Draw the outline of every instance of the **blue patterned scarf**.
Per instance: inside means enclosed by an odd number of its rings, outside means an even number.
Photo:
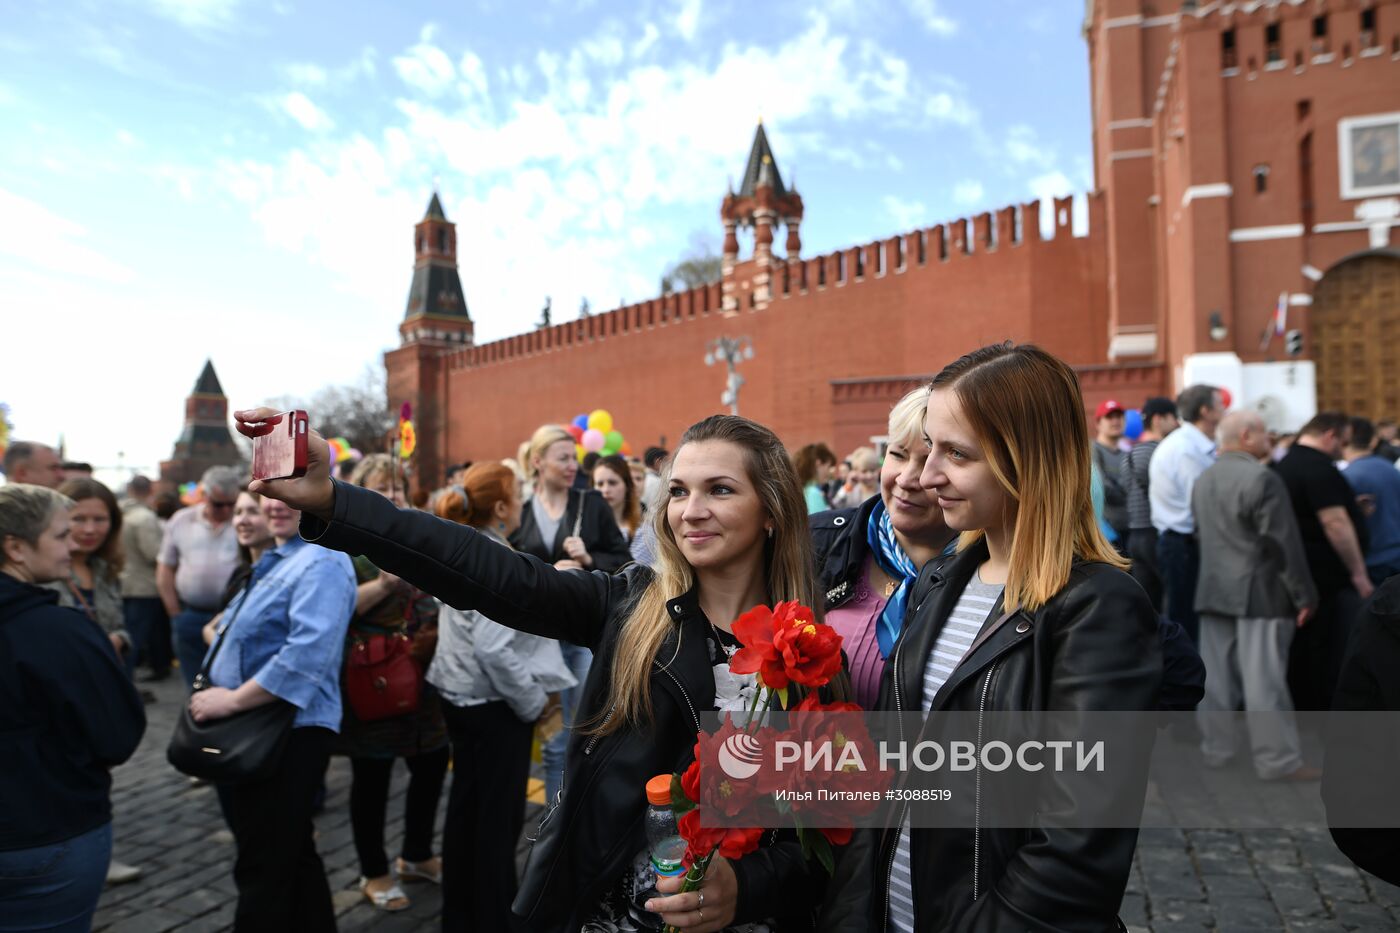
[[[906,613],[908,596],[919,570],[897,541],[890,516],[882,501],[878,501],[871,513],[867,527],[867,542],[878,565],[890,578],[901,582],[889,598],[877,625],[877,643],[882,656],[888,658],[899,635]]]

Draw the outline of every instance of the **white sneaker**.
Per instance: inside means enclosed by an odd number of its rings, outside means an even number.
[[[110,885],[118,885],[133,882],[140,878],[143,874],[142,868],[115,861],[110,861],[105,882]]]

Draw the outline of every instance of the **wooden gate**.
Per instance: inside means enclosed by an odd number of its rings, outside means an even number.
[[[1339,411],[1376,420],[1400,420],[1400,257],[1375,254],[1348,260],[1330,270],[1317,286],[1311,311],[1311,341],[1317,373],[1317,403],[1319,411]]]

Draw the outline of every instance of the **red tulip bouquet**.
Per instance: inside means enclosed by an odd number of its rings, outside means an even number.
[[[849,703],[822,704],[817,692],[842,671],[841,637],[828,625],[817,622],[813,610],[793,600],[772,607],[758,605],[735,620],[731,630],[742,645],[728,661],[731,674],[756,674],[757,686],[744,721],[725,716],[717,733],[697,736],[695,760],[683,774],[673,775],[672,800],[681,836],[687,840],[685,892],[698,888],[715,853],[733,861],[759,848],[763,828],[708,827],[701,824],[701,804],[731,819],[754,817],[754,821],[771,825],[783,814],[794,818],[804,854],[821,862],[829,873],[833,868],[832,845],[846,844],[851,836],[850,812],[820,811],[812,804],[777,798],[777,789],[798,789],[804,775],[781,779],[732,780],[721,767],[718,780],[701,785],[701,768],[714,766],[720,750],[738,748],[747,759],[756,763],[779,739],[869,742],[869,736],[851,735],[853,717],[840,717],[843,729],[838,733],[830,718],[810,714],[861,712],[860,706]],[[764,724],[760,709],[767,710],[776,698],[779,708],[788,710],[793,683],[808,691],[791,712],[806,714],[795,717],[792,727],[782,732]]]

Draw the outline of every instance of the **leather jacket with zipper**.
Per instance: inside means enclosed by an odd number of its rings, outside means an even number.
[[[422,512],[398,509],[382,496],[337,482],[331,522],[303,514],[302,536],[325,547],[360,554],[458,609],[474,608],[503,625],[592,648],[595,658],[583,689],[576,721],[583,727],[570,734],[562,790],[539,826],[513,908],[529,931],[573,932],[644,847],[645,781],[658,774],[684,770],[692,759],[701,712],[712,710],[715,688],[706,642],[709,627],[694,590],[669,601],[667,611],[674,624],[656,657],[651,680],[654,717],[650,728],[627,727],[603,736],[590,735],[585,726],[609,717],[608,685],[618,633],[636,598],[653,579],[650,569],[633,563],[614,576],[598,571],[559,571],[532,556],[509,550],[471,528],[446,522]],[[738,921],[779,916],[781,931],[809,928],[811,908],[820,901],[826,873],[805,861],[796,840],[785,834],[768,834],[769,845],[732,864],[738,881]]]
[[[859,578],[870,552],[866,535],[870,516],[879,497],[874,496],[858,507],[812,514],[809,520],[817,566],[819,591],[826,594],[825,610],[829,612],[850,600],[858,590]],[[1159,710],[1166,712],[1188,712],[1194,710],[1204,694],[1205,668],[1198,651],[1179,623],[1161,614],[1157,621],[1163,659],[1163,681],[1159,697]],[[947,563],[948,557],[935,557],[931,563]]]
[[[1141,587],[1127,574],[1103,564],[1075,561],[1067,585],[1039,610],[1014,612],[962,660],[938,694],[927,723],[937,739],[938,712],[975,713],[1009,710],[1128,711],[1157,709],[1163,658],[1153,609]],[[1036,806],[1043,819],[1028,828],[911,829],[910,852],[917,930],[989,933],[1015,930],[1109,931],[1119,928],[1116,913],[1127,882],[1137,837],[1137,829],[1073,829],[1055,825],[1056,812],[1073,811],[1075,799],[1067,792]],[[945,561],[934,561],[924,568],[911,599],[912,610],[882,680],[880,709],[917,712],[922,706],[924,671],[935,642],[969,579],[987,556],[984,542]],[[858,831],[839,856],[817,926],[821,931],[884,931],[888,921],[888,873],[899,833],[896,829]],[[1142,807],[1151,741],[1142,741],[1106,790],[1128,809]],[[991,619],[1003,616],[999,600]]]

